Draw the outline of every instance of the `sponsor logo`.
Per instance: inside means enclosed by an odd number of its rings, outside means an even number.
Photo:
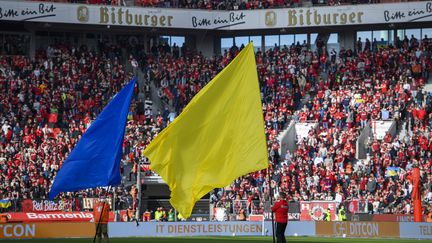
[[[380,236],[379,224],[378,223],[370,222],[334,222],[333,227],[333,234],[337,236],[341,236],[346,235],[346,236],[365,237],[376,237]]]
[[[31,220],[38,219],[73,219],[78,218],[87,219],[91,219],[93,218],[93,214],[88,212],[65,213],[59,213],[26,213],[27,217]]]
[[[257,223],[245,224],[241,223],[235,224],[215,223],[205,224],[201,224],[188,223],[184,224],[156,224],[156,234],[163,234],[167,235],[172,234],[183,234],[206,233],[233,233],[237,234],[246,233],[261,233],[263,229],[261,223]]]
[[[419,225],[420,235],[427,236],[432,236],[432,225]]]
[[[79,6],[77,9],[77,19],[79,22],[86,23],[89,21],[89,9],[85,6]]]
[[[325,8],[321,8],[319,9],[304,9],[288,10],[288,27],[294,27],[309,26],[313,25],[317,26],[334,25],[362,24],[364,21],[364,12],[358,11],[348,12],[350,11],[342,12],[335,12],[329,11]]]
[[[48,4],[40,3],[40,4],[28,6],[25,9],[20,6],[16,7],[15,6],[10,8],[6,7],[0,6],[0,19],[16,20],[27,21],[38,19],[51,17],[55,17],[57,13],[55,13],[57,8],[52,4]]]
[[[36,233],[36,229],[35,224],[0,224],[0,238],[31,238],[35,237]]]
[[[273,11],[268,11],[267,13],[266,11],[265,18],[265,22],[266,26],[271,27],[275,26],[277,22],[277,20],[276,13]]]
[[[104,7],[100,7],[99,22],[99,24],[125,25],[136,26],[164,27],[169,27],[173,26],[174,17],[171,15],[163,15],[159,13],[151,14],[143,14],[139,11],[133,9],[125,8]]]
[[[23,211],[26,212],[40,212],[57,211],[61,211],[65,209],[65,203],[62,201],[54,202],[56,201],[44,200],[36,200],[26,199],[21,203]]]

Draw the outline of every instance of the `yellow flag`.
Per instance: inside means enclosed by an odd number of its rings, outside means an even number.
[[[143,153],[151,160],[151,169],[158,173],[168,185],[171,191],[171,203],[185,218],[189,217],[196,202],[213,189],[223,187],[231,183],[237,178],[248,173],[267,168],[268,162],[262,107],[253,46],[249,44],[239,53],[237,57],[199,92],[184,109],[182,113],[149,144]]]

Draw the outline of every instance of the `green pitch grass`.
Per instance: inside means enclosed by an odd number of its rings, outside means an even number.
[[[170,237],[168,238],[116,238],[110,239],[110,243],[136,243],[140,242],[151,243],[197,243],[202,242],[219,243],[261,242],[272,242],[272,237]],[[287,237],[287,242],[300,243],[364,243],[412,243],[417,242],[421,243],[426,242],[432,242],[431,240],[420,240],[408,239],[404,240],[396,239],[375,239],[353,238],[326,238],[304,237]],[[50,240],[45,239],[41,240],[23,240],[19,241],[15,240],[0,240],[1,243],[6,242],[11,242],[13,243],[22,242],[55,243],[53,242],[74,243],[88,243],[93,241],[93,239],[54,239]]]

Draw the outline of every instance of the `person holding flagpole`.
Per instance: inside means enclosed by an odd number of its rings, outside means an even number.
[[[271,207],[272,213],[273,211],[276,215],[276,234],[277,242],[280,243],[284,243],[286,242],[285,235],[285,231],[287,226],[288,220],[288,203],[285,198],[286,198],[286,194],[284,192],[280,192],[278,197],[278,201]]]
[[[99,243],[102,241],[102,234],[105,242],[109,242],[108,231],[108,227],[109,215],[110,207],[108,203],[107,204],[106,199],[102,199],[98,201],[94,205],[93,209],[94,221],[96,228],[96,235],[95,240],[96,238]]]

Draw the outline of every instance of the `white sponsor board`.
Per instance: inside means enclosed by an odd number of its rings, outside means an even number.
[[[432,239],[432,223],[423,223],[405,222],[401,222],[399,223],[400,231],[400,238],[407,238],[426,239]]]
[[[148,236],[152,237],[165,236],[204,236],[208,235],[223,236],[230,236],[234,235],[243,236],[258,236],[262,235],[262,222],[243,222],[237,221],[239,222],[149,222],[141,223],[137,227],[135,223],[109,223],[109,233],[110,237],[139,237]],[[271,233],[271,229],[269,229],[270,235]]]
[[[264,235],[271,235],[272,233],[271,222],[266,221],[263,226],[262,222],[236,221],[231,222],[145,222],[139,224],[137,227],[135,223],[129,223],[113,222],[108,224],[110,237],[150,237],[183,236],[256,236],[262,236],[264,226]],[[286,231],[286,235],[311,236],[315,236],[315,226],[314,222],[289,222]]]
[[[101,25],[168,28],[205,29],[215,29],[230,30],[309,27],[338,26],[369,24],[386,24],[402,22],[419,22],[432,21],[432,1],[382,4],[334,6],[326,7],[273,9],[263,10],[228,11],[216,11],[181,9],[168,9],[95,5],[63,4],[59,3],[1,0],[0,5],[0,20],[45,22],[60,23]]]
[[[297,221],[293,222],[289,222],[286,230],[285,235],[290,236],[315,236],[315,222],[313,221]],[[271,230],[271,223],[267,221],[269,229]]]

